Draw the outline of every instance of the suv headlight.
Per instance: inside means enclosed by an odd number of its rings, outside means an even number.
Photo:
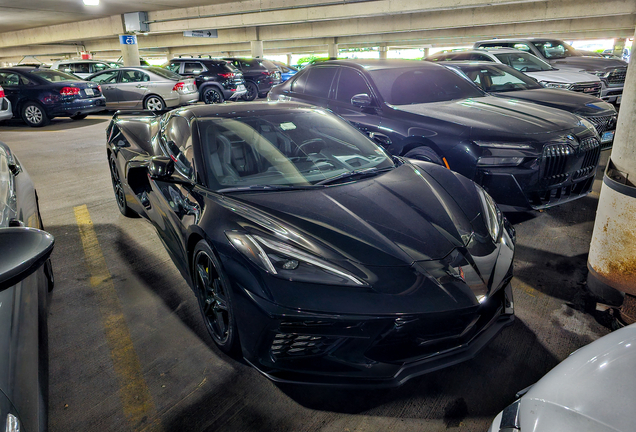
[[[234,231],[226,231],[226,236],[232,245],[249,260],[258,267],[271,275],[291,281],[306,282],[331,285],[368,286],[368,284],[346,270],[334,264],[312,254],[308,253],[288,244],[272,238],[256,234],[251,234]]]
[[[490,149],[490,153],[487,153],[477,159],[477,166],[517,166],[524,162],[525,157],[521,151],[526,150],[533,150],[533,145],[523,143],[497,142],[473,141],[476,145],[483,148]],[[515,150],[518,152],[508,152],[505,150]]]
[[[490,235],[494,242],[498,241],[500,235],[503,222],[503,214],[491,196],[479,185],[475,184],[476,189],[479,196],[482,208],[482,213],[484,220],[484,222],[488,230]]]
[[[565,89],[568,90],[572,87],[572,84],[570,83],[550,82],[548,81],[540,81],[540,82],[544,87],[549,88]]]

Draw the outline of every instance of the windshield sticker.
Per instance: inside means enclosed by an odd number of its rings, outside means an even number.
[[[292,130],[296,129],[296,125],[294,123],[290,122],[284,122],[286,123],[281,123],[280,126],[281,129],[286,131],[288,130]]]

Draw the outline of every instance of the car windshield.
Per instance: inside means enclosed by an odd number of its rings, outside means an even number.
[[[411,68],[397,68],[374,70],[369,72],[381,95],[386,102],[392,105],[403,105],[436,102],[485,96],[479,89],[455,73],[442,67],[436,68],[429,68],[413,67]]]
[[[506,66],[493,64],[484,65],[482,64],[462,64],[454,66],[463,72],[465,76],[484,90],[488,92],[503,92],[525,90],[544,88],[538,82],[512,68]]]
[[[512,67],[521,72],[534,72],[554,70],[552,66],[535,56],[531,54],[520,52],[518,53],[497,53],[495,55],[502,63]]]
[[[574,48],[567,44],[563,42],[556,40],[535,40],[531,43],[541,52],[546,59],[558,59],[575,56],[580,56]]]
[[[209,187],[214,190],[225,191],[246,189],[253,190],[264,190],[291,187],[310,187],[320,182],[337,177],[388,170],[394,167],[392,159],[379,147],[361,133],[344,121],[321,110],[277,111],[271,114],[253,115],[229,118],[208,118],[198,120],[201,145],[210,179]]]
[[[76,81],[83,81],[82,79],[74,75],[59,71],[55,70],[47,69],[39,69],[30,71],[30,73],[46,80],[47,81],[55,83],[59,82]]]
[[[158,75],[165,78],[176,80],[180,80],[181,76],[169,70],[157,67],[145,67],[145,69]]]

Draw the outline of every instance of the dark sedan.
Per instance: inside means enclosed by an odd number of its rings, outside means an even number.
[[[272,89],[269,99],[301,101],[329,108],[372,137],[393,154],[435,162],[460,173],[482,185],[505,211],[514,211],[544,208],[582,197],[590,192],[600,155],[599,139],[592,124],[564,111],[521,101],[512,101],[490,96],[458,74],[439,64],[398,60],[341,60],[325,62],[308,67],[286,82]]]
[[[73,75],[54,70],[29,67],[13,67],[11,68],[0,68],[0,84],[4,89],[6,96],[12,104],[14,117],[22,118],[24,122],[33,127],[39,127],[48,124],[53,117],[69,117],[74,120],[84,119],[88,114],[105,110],[106,99],[102,96],[100,85],[84,81]]]
[[[53,274],[49,257],[53,248],[53,237],[44,231],[38,208],[37,196],[32,182],[27,172],[5,144],[0,143],[0,345],[0,425],[5,425],[7,431],[47,431],[47,380],[48,354],[46,349],[48,292],[53,286]]]
[[[490,196],[472,181],[438,165],[392,157],[353,127],[325,110],[293,103],[249,103],[238,105],[197,106],[175,110],[160,117],[114,117],[107,130],[107,152],[118,209],[126,216],[142,215],[155,226],[171,257],[196,294],[208,332],[222,351],[238,353],[270,379],[285,382],[311,382],[336,385],[396,386],[415,376],[471,358],[513,320],[511,289],[514,232]]]
[[[596,97],[582,93],[544,87],[535,80],[507,65],[488,62],[438,62],[459,71],[478,86],[490,94],[499,97],[517,100],[522,100],[564,110],[585,118],[593,124],[599,134],[602,149],[608,149],[612,147],[617,119],[617,112],[613,105]]]

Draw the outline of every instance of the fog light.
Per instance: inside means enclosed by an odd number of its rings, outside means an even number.
[[[297,260],[291,259],[282,264],[282,268],[288,270],[293,270],[299,267],[299,263]]]

